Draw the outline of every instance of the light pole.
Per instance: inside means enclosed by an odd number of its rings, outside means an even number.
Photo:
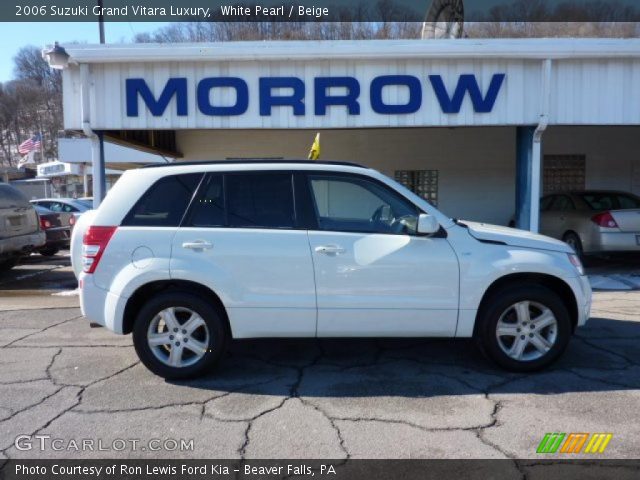
[[[104,144],[104,132],[100,131],[96,132],[99,144],[99,154],[96,163],[96,159],[94,156],[92,165],[93,185],[94,207],[100,204],[103,199],[105,194],[106,184],[105,178],[106,174],[105,169]],[[104,16],[102,12],[103,4],[103,0],[97,0],[99,8],[99,14],[98,18],[99,30],[100,44],[105,44]]]
[[[102,11],[103,5],[103,0],[97,0],[97,1],[99,8],[99,15],[98,19],[99,25],[99,30],[100,44],[105,44],[104,18]]]

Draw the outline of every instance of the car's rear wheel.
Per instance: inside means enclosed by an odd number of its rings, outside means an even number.
[[[582,243],[580,237],[576,233],[572,232],[567,232],[563,237],[563,241],[573,248],[577,255],[581,258],[583,257],[583,248]]]
[[[566,349],[571,333],[571,321],[567,308],[559,295],[545,287],[532,284],[523,284],[505,288],[493,294],[485,303],[479,315],[476,336],[482,350],[488,357],[502,367],[513,371],[526,372],[539,370],[553,363]]]
[[[216,307],[191,294],[180,292],[167,292],[158,295],[148,301],[141,309],[134,324],[133,335],[134,345],[139,358],[147,368],[157,375],[169,379],[178,379],[191,378],[202,375],[219,361],[226,347],[227,339],[224,316]]]

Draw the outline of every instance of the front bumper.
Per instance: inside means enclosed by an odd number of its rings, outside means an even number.
[[[574,277],[575,278],[565,279],[570,286],[576,299],[577,311],[577,322],[576,326],[580,327],[585,325],[590,316],[592,301],[592,290],[587,276],[585,275]]]

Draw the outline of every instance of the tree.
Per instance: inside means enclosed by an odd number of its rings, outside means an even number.
[[[0,162],[11,166],[16,164],[19,157],[17,150],[19,144],[37,132],[42,134],[42,159],[57,159],[57,141],[58,133],[62,128],[62,84],[61,73],[50,68],[42,57],[38,48],[34,46],[26,46],[19,50],[14,59],[15,66],[14,71],[15,79],[0,86]]]

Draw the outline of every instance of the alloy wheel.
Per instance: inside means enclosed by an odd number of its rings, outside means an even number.
[[[512,359],[522,362],[537,360],[549,352],[555,344],[558,337],[558,324],[554,313],[547,307],[537,302],[524,300],[509,306],[501,315],[496,325],[496,335],[499,347]]]
[[[207,353],[210,339],[209,330],[204,320],[197,312],[185,307],[169,307],[159,312],[150,323],[147,333],[147,342],[154,356],[165,365],[175,368],[184,368],[195,364]]]

